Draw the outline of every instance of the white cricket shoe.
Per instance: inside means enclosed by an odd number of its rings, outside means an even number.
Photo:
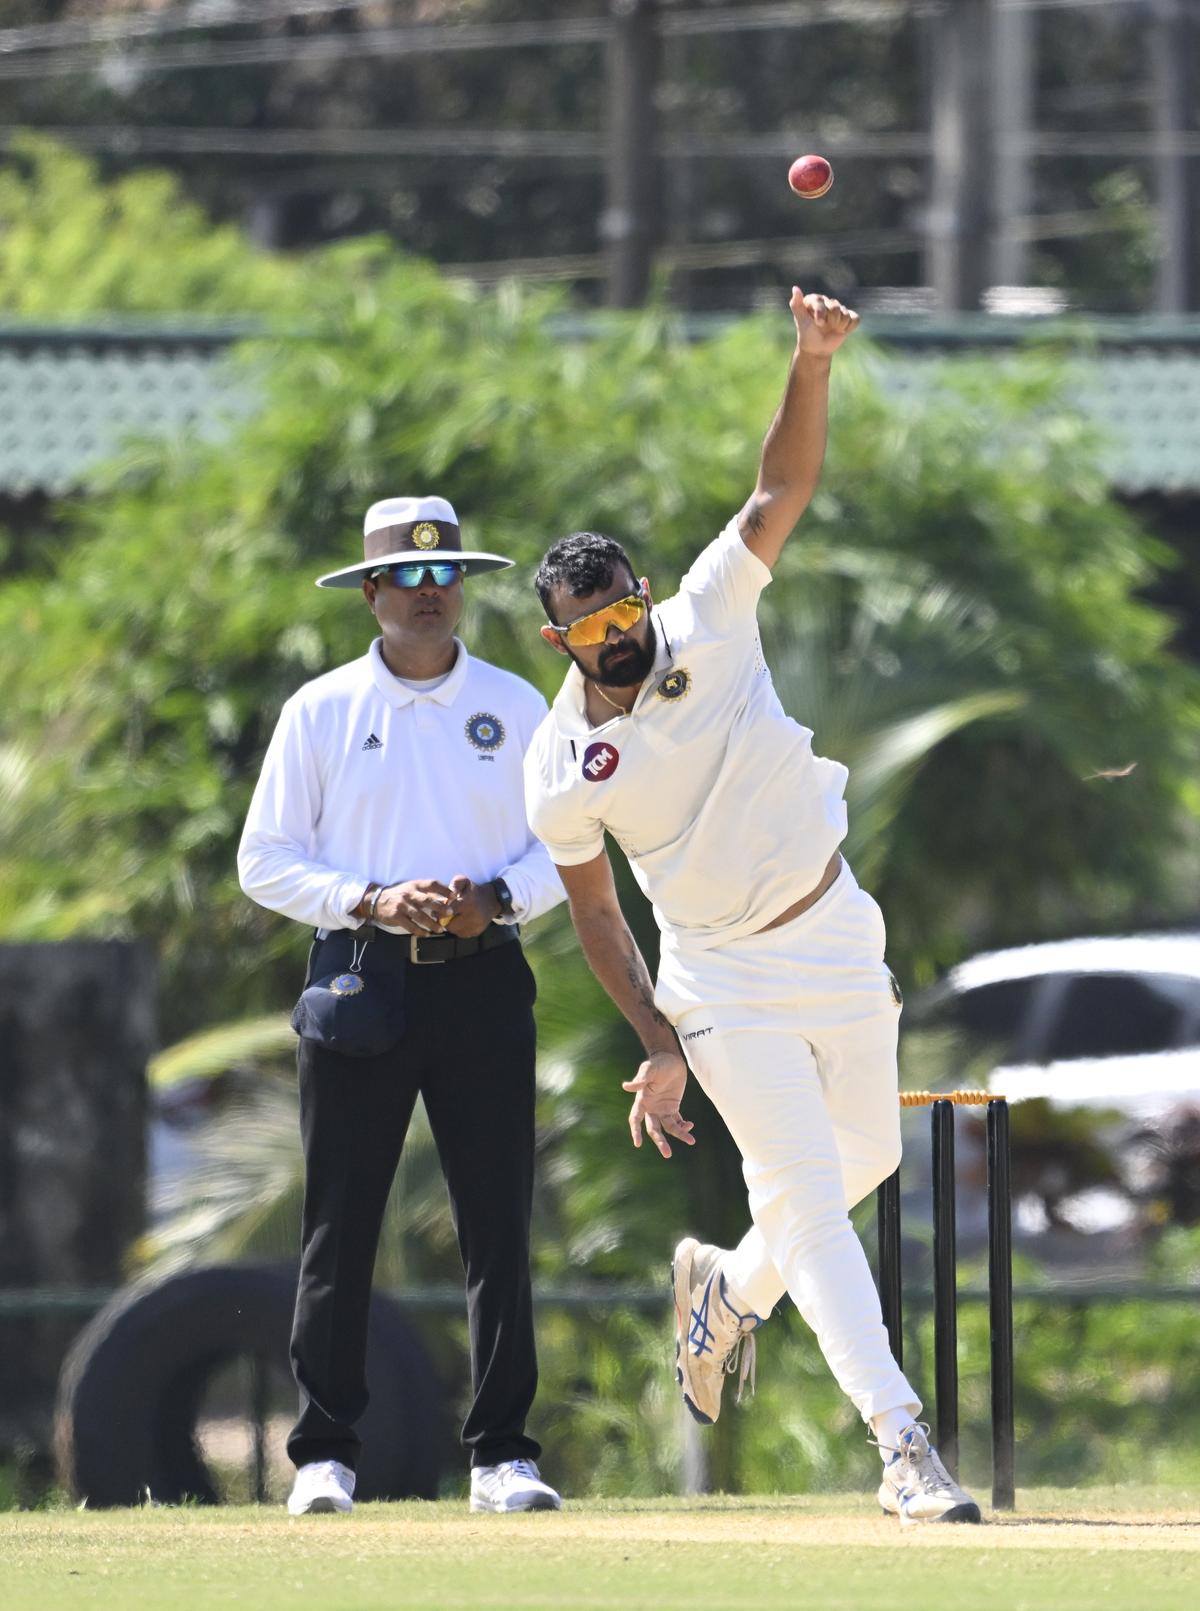
[[[689,1411],[698,1422],[711,1425],[718,1418],[725,1375],[739,1374],[738,1403],[747,1382],[753,1395],[755,1377],[756,1345],[753,1333],[763,1320],[751,1311],[741,1312],[734,1306],[719,1265],[726,1251],[687,1237],[675,1249],[672,1272],[676,1318],[676,1377]]]
[[[504,1513],[561,1509],[561,1497],[541,1479],[537,1463],[527,1459],[517,1459],[490,1466],[472,1467],[470,1506],[472,1512]]]
[[[885,1513],[898,1516],[902,1524],[929,1522],[980,1523],[980,1507],[950,1475],[928,1439],[928,1428],[915,1422],[901,1433],[898,1447],[884,1467],[878,1498]]]
[[[356,1479],[355,1472],[339,1461],[308,1462],[298,1469],[294,1485],[287,1502],[288,1513],[293,1516],[320,1513],[349,1513],[353,1507],[353,1495]]]

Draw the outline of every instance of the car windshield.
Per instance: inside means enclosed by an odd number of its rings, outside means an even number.
[[[946,1001],[930,1020],[935,1024],[946,1023],[966,1037],[974,1050],[985,1050],[997,1062],[1009,1062],[1024,1056],[1025,1027],[1029,1019],[1030,1005],[1035,990],[1041,981],[1035,976],[993,982],[967,991]]]
[[[1200,981],[1169,976],[1097,973],[1072,975],[1053,1021],[1047,1025],[1044,1043],[1034,1049],[1037,1062],[1050,1062],[1068,1059],[1157,1053],[1200,1043]]]

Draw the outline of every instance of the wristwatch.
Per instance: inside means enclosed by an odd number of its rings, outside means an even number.
[[[498,877],[491,882],[491,887],[499,904],[501,918],[511,918],[514,914],[514,906],[512,894],[505,881]]]

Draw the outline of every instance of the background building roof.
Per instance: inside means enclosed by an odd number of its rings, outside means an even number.
[[[922,319],[881,314],[870,316],[871,336],[905,361],[890,368],[887,384],[892,393],[926,389],[934,382],[935,365],[967,356],[986,356],[1002,363],[1028,348],[1060,354],[1069,371],[1067,389],[1083,412],[1112,439],[1110,475],[1113,486],[1122,493],[1200,493],[1200,318],[1145,317],[1077,320],[1004,318],[985,315]]]
[[[84,326],[0,325],[0,496],[59,495],[86,489],[100,470],[132,439],[191,432],[218,435],[254,404],[245,376],[234,371],[228,348],[255,330],[251,323],[122,320]],[[880,314],[870,318],[871,335],[896,361],[885,366],[885,386],[896,396],[921,396],[935,384],[938,366],[975,355],[1010,362],[1030,340],[1062,352],[1071,374],[1069,389],[1081,407],[1112,438],[1111,480],[1119,492],[1200,493],[1200,319],[1126,319],[1077,323],[975,316],[938,320]],[[571,333],[587,326],[572,320]]]
[[[122,321],[84,327],[42,327],[0,324],[0,496],[21,497],[38,492],[58,497],[81,489],[133,439],[179,433],[217,434],[250,405],[244,381],[233,374],[227,353],[232,342],[249,332],[249,326],[230,324],[199,326],[157,321]]]

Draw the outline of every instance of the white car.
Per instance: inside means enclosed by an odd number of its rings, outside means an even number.
[[[995,1048],[998,1061],[990,1074],[988,1087],[1014,1101],[1040,1096],[1058,1104],[1115,1108],[1138,1120],[1151,1121],[1191,1100],[1200,1102],[1200,935],[1185,933],[1088,938],[1038,944],[980,955],[962,963],[913,1002],[910,1023],[956,1029],[970,1042]]]

